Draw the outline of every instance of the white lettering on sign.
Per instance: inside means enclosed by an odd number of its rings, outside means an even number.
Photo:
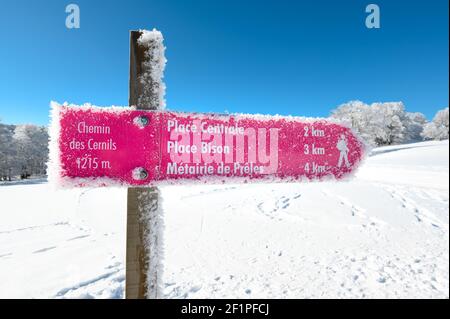
[[[167,125],[168,132],[185,133],[196,133],[198,132],[214,134],[231,134],[235,135],[240,134],[244,134],[244,128],[237,125],[233,126],[227,126],[223,124],[212,125],[208,125],[207,122],[201,122],[200,120],[196,120],[191,124],[181,124],[176,120],[168,120]]]
[[[84,122],[79,122],[77,128],[79,133],[82,134],[110,134],[111,132],[111,130],[109,126],[103,125],[88,125]]]
[[[241,127],[237,124],[230,126],[222,124],[209,124],[205,121],[197,120],[186,123],[180,123],[176,120],[167,120],[167,128],[170,135],[165,148],[170,155],[172,164],[167,166],[167,174],[192,174],[190,169],[186,169],[182,166],[173,164],[209,164],[213,163],[220,164],[234,164],[227,169],[219,165],[216,173],[225,174],[232,172],[238,175],[242,175],[255,173],[260,174],[267,174],[276,173],[278,166],[278,129],[274,128],[267,129],[263,128],[254,129]],[[201,165],[195,165],[191,168],[197,175],[197,170],[208,170]]]

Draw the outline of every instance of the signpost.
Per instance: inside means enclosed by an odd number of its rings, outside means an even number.
[[[267,181],[296,182],[311,180],[341,179],[351,174],[361,162],[365,152],[363,142],[347,127],[333,122],[292,117],[237,115],[193,114],[169,112],[162,111],[164,90],[161,80],[165,62],[161,32],[132,31],[130,38],[130,90],[129,107],[100,108],[91,106],[72,106],[53,103],[49,171],[49,179],[62,187],[128,186],[127,227],[126,298],[157,298],[157,290],[159,261],[157,249],[161,239],[158,233],[160,218],[158,185],[186,183],[260,182]]]
[[[128,188],[127,197],[127,221],[126,266],[126,281],[125,294],[127,299],[157,298],[158,272],[159,258],[155,252],[158,248],[158,230],[160,221],[159,210],[159,192],[157,188],[134,188]],[[151,32],[131,31],[130,40],[129,105],[134,105],[137,109],[150,110],[158,110],[164,105],[162,90],[162,77],[165,60],[162,34],[155,30]],[[130,141],[132,136],[126,136]]]
[[[301,118],[241,115],[192,114],[170,112],[134,110],[129,108],[107,109],[84,107],[57,106],[61,130],[59,142],[61,166],[61,180],[78,186],[91,185],[157,186],[162,184],[226,182],[323,180],[328,178],[341,179],[353,172],[364,156],[364,145],[347,126],[321,120],[305,120]]]

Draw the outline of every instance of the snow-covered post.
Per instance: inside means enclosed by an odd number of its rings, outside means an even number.
[[[155,187],[150,188],[128,188],[127,210],[126,296],[127,299],[157,298],[158,294],[161,256],[160,256],[162,237],[161,231],[162,221],[160,213],[160,207],[159,190]],[[166,60],[164,55],[163,36],[159,31],[130,31],[130,58],[129,105],[137,107],[137,109],[154,110],[164,109],[165,105],[164,96],[166,87],[162,81]]]

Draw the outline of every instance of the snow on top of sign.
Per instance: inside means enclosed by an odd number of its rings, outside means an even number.
[[[164,97],[166,88],[165,84],[162,80],[164,76],[164,71],[167,60],[165,57],[165,48],[163,44],[164,39],[162,33],[154,28],[152,31],[144,30],[140,30],[141,34],[138,40],[138,44],[148,49],[146,52],[146,61],[143,62],[142,69],[144,70],[139,79],[145,90],[139,98],[139,106],[147,106],[157,110],[162,110],[165,108],[166,104]]]
[[[100,112],[98,113],[105,112],[109,112],[107,113],[116,112],[118,113],[125,112],[136,110],[136,107],[130,106],[132,107],[124,106],[118,106],[114,105],[110,106],[100,106],[94,105],[90,103],[86,103],[79,105],[73,104],[66,102],[62,103],[64,104],[59,104],[58,102],[52,101],[51,104],[51,108],[59,108],[62,112],[63,110],[76,108],[78,110],[93,112]]]
[[[344,126],[351,130],[350,123],[341,121],[341,120],[335,118],[313,117],[307,117],[292,115],[267,114],[232,113],[227,114],[221,113],[196,113],[180,112],[173,112],[179,117],[189,117],[199,119],[209,119],[213,117],[217,119],[226,119],[231,116],[237,120],[244,119],[248,119],[265,121],[270,120],[277,120],[292,121],[311,122],[309,123],[324,121],[331,123],[335,123]],[[57,102],[52,101],[51,104],[52,109],[56,106],[62,109],[74,108],[92,112],[117,112],[119,113],[137,110],[136,106],[99,106],[89,103],[85,103],[81,105],[71,104],[67,102],[60,104]],[[147,111],[152,112],[153,110],[140,109],[139,111]],[[355,136],[359,135],[352,130]],[[173,111],[167,110],[165,112],[171,112]]]
[[[273,120],[283,120],[287,122],[298,122],[298,121],[310,123],[325,121],[329,123],[333,123],[341,125],[347,128],[351,129],[349,123],[344,123],[338,119],[334,118],[316,117],[308,117],[292,115],[268,114],[264,114],[256,113],[252,114],[246,113],[192,113],[182,112],[176,111],[175,114],[179,117],[194,118],[202,120],[203,119],[209,119],[213,117],[217,119],[225,119],[232,117],[236,120],[247,119],[264,121]],[[167,112],[171,112],[169,109]]]

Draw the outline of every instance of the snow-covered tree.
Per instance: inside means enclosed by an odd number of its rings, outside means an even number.
[[[369,143],[374,144],[374,134],[372,133],[374,130],[374,123],[372,118],[373,114],[370,109],[370,106],[360,101],[350,101],[350,102],[340,105],[337,109],[332,112],[331,117],[350,126],[365,140]]]
[[[16,176],[26,177],[29,175],[44,175],[45,173],[48,154],[48,136],[46,128],[33,125],[6,125],[0,123],[0,180],[10,180]]]
[[[372,118],[375,127],[374,131],[375,143],[378,145],[388,145],[401,143],[405,141],[406,125],[406,115],[404,106],[402,102],[390,102],[388,103],[375,103],[371,105],[371,111],[373,114]]]
[[[434,140],[443,140],[449,138],[449,107],[445,108],[445,109],[438,111],[434,118],[432,122],[426,124],[423,131],[422,135],[425,139]]]
[[[419,138],[422,131],[422,126],[426,119],[421,113],[408,114],[402,102],[374,103],[370,105],[364,103],[360,101],[351,101],[340,106],[332,112],[331,117],[349,125],[368,143],[372,145],[387,145],[403,143]]]
[[[33,125],[18,125],[15,129],[13,138],[17,154],[16,169],[20,169],[20,176],[25,177],[35,174],[41,175],[45,173],[45,169],[48,153],[48,137],[46,129],[44,127],[40,127]]]
[[[13,169],[15,151],[12,140],[13,132],[14,127],[10,125],[0,124],[0,180],[11,180],[12,175],[14,174]]]
[[[417,112],[413,113],[406,113],[407,118],[406,127],[406,142],[417,142],[422,140],[422,134],[424,127],[427,123],[427,120],[424,114]]]

